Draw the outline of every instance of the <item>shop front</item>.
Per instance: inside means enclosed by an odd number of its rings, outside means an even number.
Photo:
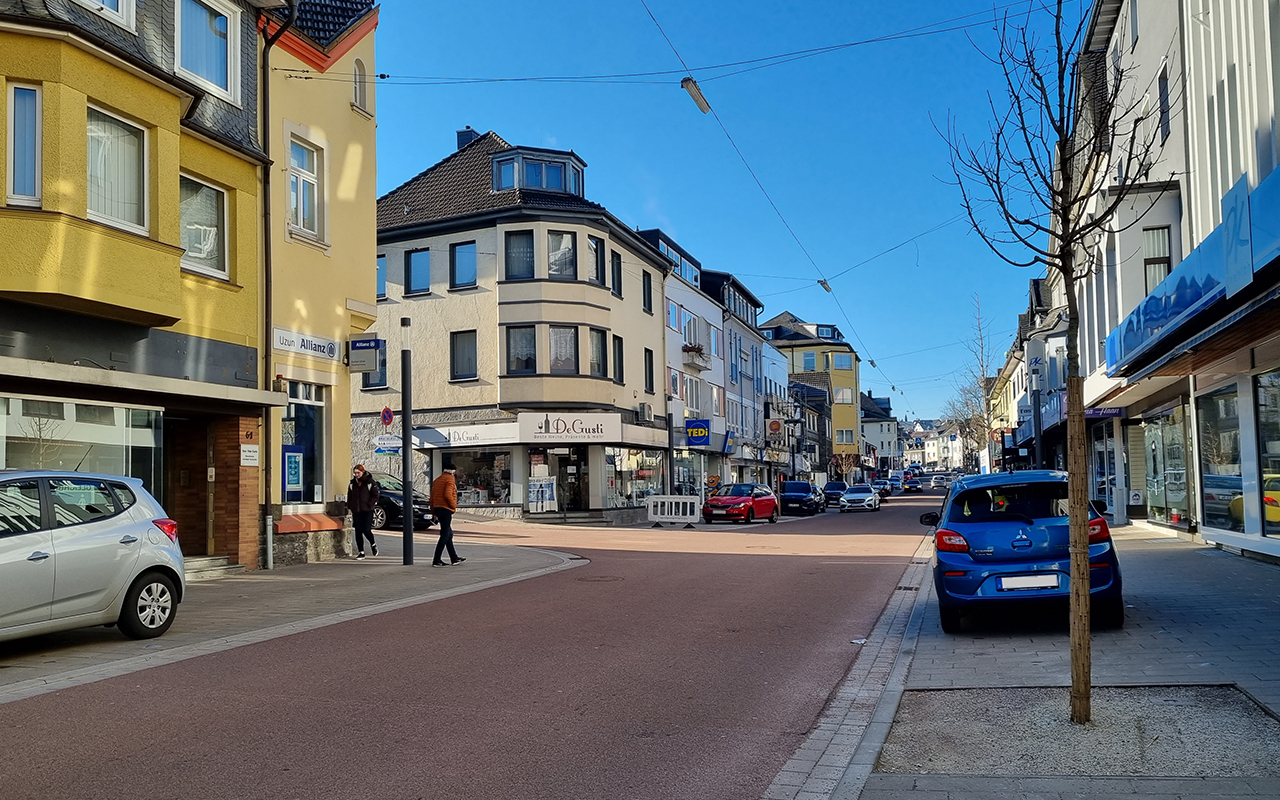
[[[1183,398],[1143,414],[1141,424],[1143,434],[1145,477],[1145,501],[1148,520],[1188,531],[1191,522],[1191,501],[1194,497],[1194,476],[1189,468],[1190,456],[1187,400]]]
[[[1116,522],[1126,521],[1125,508],[1128,502],[1128,490],[1127,458],[1122,425],[1123,409],[1115,407],[1086,408],[1087,434],[1089,443],[1090,499],[1102,503]]]
[[[627,510],[644,509],[647,496],[662,493],[666,472],[665,430],[623,423],[620,413],[521,412],[512,420],[421,427],[413,432],[421,449],[429,454],[432,475],[449,466],[455,469],[460,510],[488,516],[568,519],[568,515],[610,518],[627,515]]]

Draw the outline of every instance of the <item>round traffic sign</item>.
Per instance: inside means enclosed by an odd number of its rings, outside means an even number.
[[[384,407],[381,412],[381,421],[383,425],[388,426],[392,424],[394,417],[392,409],[388,407]]]

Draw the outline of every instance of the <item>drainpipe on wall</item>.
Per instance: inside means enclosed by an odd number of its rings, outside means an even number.
[[[261,145],[267,161],[263,168],[263,245],[264,279],[263,288],[264,314],[263,341],[265,350],[263,371],[264,385],[269,391],[273,384],[272,356],[274,339],[273,322],[273,279],[271,195],[271,177],[272,173],[271,148],[272,137],[270,107],[270,52],[273,46],[296,21],[298,13],[297,0],[288,0],[289,11],[286,19],[275,32],[265,38],[262,56],[261,96],[262,100]],[[266,510],[264,525],[266,541],[266,569],[271,570],[274,566],[274,520],[272,511],[273,459],[270,448],[272,441],[272,410],[267,408],[264,415],[262,443]]]

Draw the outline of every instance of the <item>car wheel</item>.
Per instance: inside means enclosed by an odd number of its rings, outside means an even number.
[[[960,633],[962,629],[962,620],[960,610],[956,608],[944,607],[939,607],[940,620],[942,629],[945,633],[952,634]]]
[[[118,621],[119,628],[127,636],[134,639],[146,639],[158,637],[167,631],[172,624],[176,615],[176,593],[173,581],[162,573],[150,572],[139,577],[127,591]]]
[[[385,509],[379,505],[373,511],[372,529],[383,530],[387,527],[388,519],[387,514]]]
[[[773,511],[768,520],[772,524],[777,523],[779,519],[780,515],[776,505]]]
[[[1093,621],[1096,627],[1103,629],[1120,629],[1124,627],[1125,608],[1122,596],[1099,602],[1093,610]]]
[[[750,523],[754,522],[754,509],[748,509],[747,513],[744,520],[746,523]]]

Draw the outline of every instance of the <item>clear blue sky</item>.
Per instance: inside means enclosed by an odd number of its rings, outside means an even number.
[[[971,334],[973,293],[978,292],[1001,352],[1008,343],[1033,273],[998,262],[961,220],[831,281],[863,344],[858,343],[832,297],[816,286],[817,272],[766,201],[713,118],[699,112],[673,73],[656,84],[551,83],[490,83],[378,86],[378,192],[384,193],[452,152],[457,128],[492,129],[514,144],[573,149],[587,161],[587,194],[630,226],[662,227],[709,268],[736,272],[766,304],[766,317],[787,309],[808,321],[837,323],[863,355],[863,388],[884,396],[891,380],[906,396],[893,395],[898,418],[937,416],[967,352],[955,342]],[[699,67],[886,35],[992,8],[993,0],[899,0],[893,3],[822,0],[801,4],[776,0],[648,0],[653,10],[746,157],[822,271],[830,276],[953,217],[961,211],[958,192],[951,184],[945,145],[931,123],[954,113],[962,130],[979,136],[988,122],[985,91],[999,85],[1000,73],[977,52],[964,31],[862,46],[712,81]],[[385,0],[377,36],[377,72],[400,76],[499,77],[617,74],[680,69],[680,64],[639,1],[434,3]],[[993,41],[990,13],[964,21],[986,23],[966,31],[980,45]],[[873,357],[889,379],[864,362]]]

